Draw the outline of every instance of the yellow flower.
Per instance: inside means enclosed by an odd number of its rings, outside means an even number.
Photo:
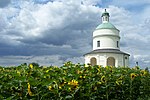
[[[77,74],[82,74],[84,72],[77,70]]]
[[[17,69],[17,74],[21,75],[20,74],[20,73]]]
[[[51,90],[52,90],[52,86],[48,86],[48,89]]]
[[[62,89],[61,85],[60,87],[59,85],[59,89]]]
[[[43,66],[43,68],[47,68],[47,66]]]
[[[46,76],[43,77],[46,78]]]
[[[146,72],[145,70],[144,72],[143,76],[144,75],[148,74],[147,70]]]
[[[85,76],[80,76],[80,78],[85,78]]]
[[[33,67],[33,64],[29,64],[29,66],[32,70]]]
[[[54,66],[54,68],[58,68],[58,66]]]
[[[65,85],[67,82],[64,82]]]
[[[141,76],[143,76],[147,74],[148,72],[144,70],[139,71],[141,72]]]
[[[46,73],[50,72],[48,71],[50,70],[46,70]]]
[[[69,88],[68,88],[70,92],[71,90],[70,86]]]
[[[26,83],[28,84],[28,89],[30,89],[30,83]]]
[[[88,66],[86,63],[84,67],[89,67],[89,64]]]
[[[140,68],[137,66],[136,66],[131,69],[137,70]]]
[[[34,96],[33,95],[31,91],[30,83],[26,83],[28,84],[28,93],[30,96]]]
[[[109,69],[109,66],[104,67],[107,69]]]
[[[77,81],[73,79],[72,81],[68,82],[68,85],[78,86],[78,81]]]
[[[82,76],[79,77],[82,78]]]
[[[101,82],[104,83],[105,83],[105,76],[102,76],[101,78]]]
[[[137,75],[135,73],[131,73],[130,76],[131,79],[134,79]]]

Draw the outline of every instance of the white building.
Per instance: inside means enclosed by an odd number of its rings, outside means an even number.
[[[90,52],[84,55],[85,59],[85,64],[97,65],[101,65],[105,67],[106,66],[117,66],[115,67],[122,66],[129,66],[129,57],[130,55],[121,51],[120,50],[120,39],[119,32],[120,32],[114,25],[109,22],[109,13],[108,13],[105,8],[105,12],[103,13],[102,14],[102,24],[101,24],[94,30],[93,35],[93,51]]]

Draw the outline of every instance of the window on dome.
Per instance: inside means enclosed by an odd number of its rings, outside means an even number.
[[[102,17],[102,21],[106,20],[104,19],[106,18]]]
[[[126,56],[125,59],[128,59]]]
[[[106,17],[105,20],[108,21],[107,19],[108,19],[106,15]]]
[[[117,41],[117,47],[119,47],[119,41]]]
[[[100,41],[97,41],[97,47],[100,47]]]
[[[105,15],[103,18],[103,21],[107,21],[107,17]]]

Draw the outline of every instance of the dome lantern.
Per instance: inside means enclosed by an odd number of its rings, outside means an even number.
[[[102,19],[102,23],[106,23],[109,22],[109,18],[110,16],[108,12],[106,10],[106,8],[104,13],[102,13],[102,17],[101,15]]]

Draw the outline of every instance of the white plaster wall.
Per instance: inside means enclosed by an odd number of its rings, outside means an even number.
[[[100,54],[100,60],[99,65],[104,66],[106,61],[105,57],[106,59],[106,55]]]
[[[108,36],[100,36],[93,38],[93,50],[100,49],[119,49],[120,45],[120,38],[116,36],[110,36],[112,35]],[[97,41],[100,41],[100,47],[97,47]],[[117,46],[117,40],[119,43],[118,42],[119,46],[118,48]]]
[[[114,35],[119,36],[119,30],[111,29],[101,29],[99,30],[95,30],[93,33],[93,37],[101,35]]]
[[[87,54],[89,55],[85,55],[85,64],[90,64],[90,59],[94,57],[94,59],[95,57],[97,61],[97,65],[99,65],[99,59],[98,54],[89,54],[91,55]]]
[[[110,53],[100,53],[98,54],[89,54],[85,55],[85,64],[86,64],[90,63],[90,59],[93,57],[95,57],[97,60],[97,65],[102,65],[103,67],[107,66],[107,58],[110,57],[114,57],[115,59],[115,65],[116,67],[121,66],[129,66],[129,57],[128,55],[123,56],[125,55],[124,54],[120,54]],[[124,57],[126,56],[127,58],[128,56],[128,59],[124,59]]]
[[[126,54],[124,58],[127,57],[127,59],[125,59],[125,65],[129,67],[129,56],[127,55]]]
[[[91,59],[90,55],[85,55],[84,59],[85,57],[85,64],[90,64],[90,57]]]

